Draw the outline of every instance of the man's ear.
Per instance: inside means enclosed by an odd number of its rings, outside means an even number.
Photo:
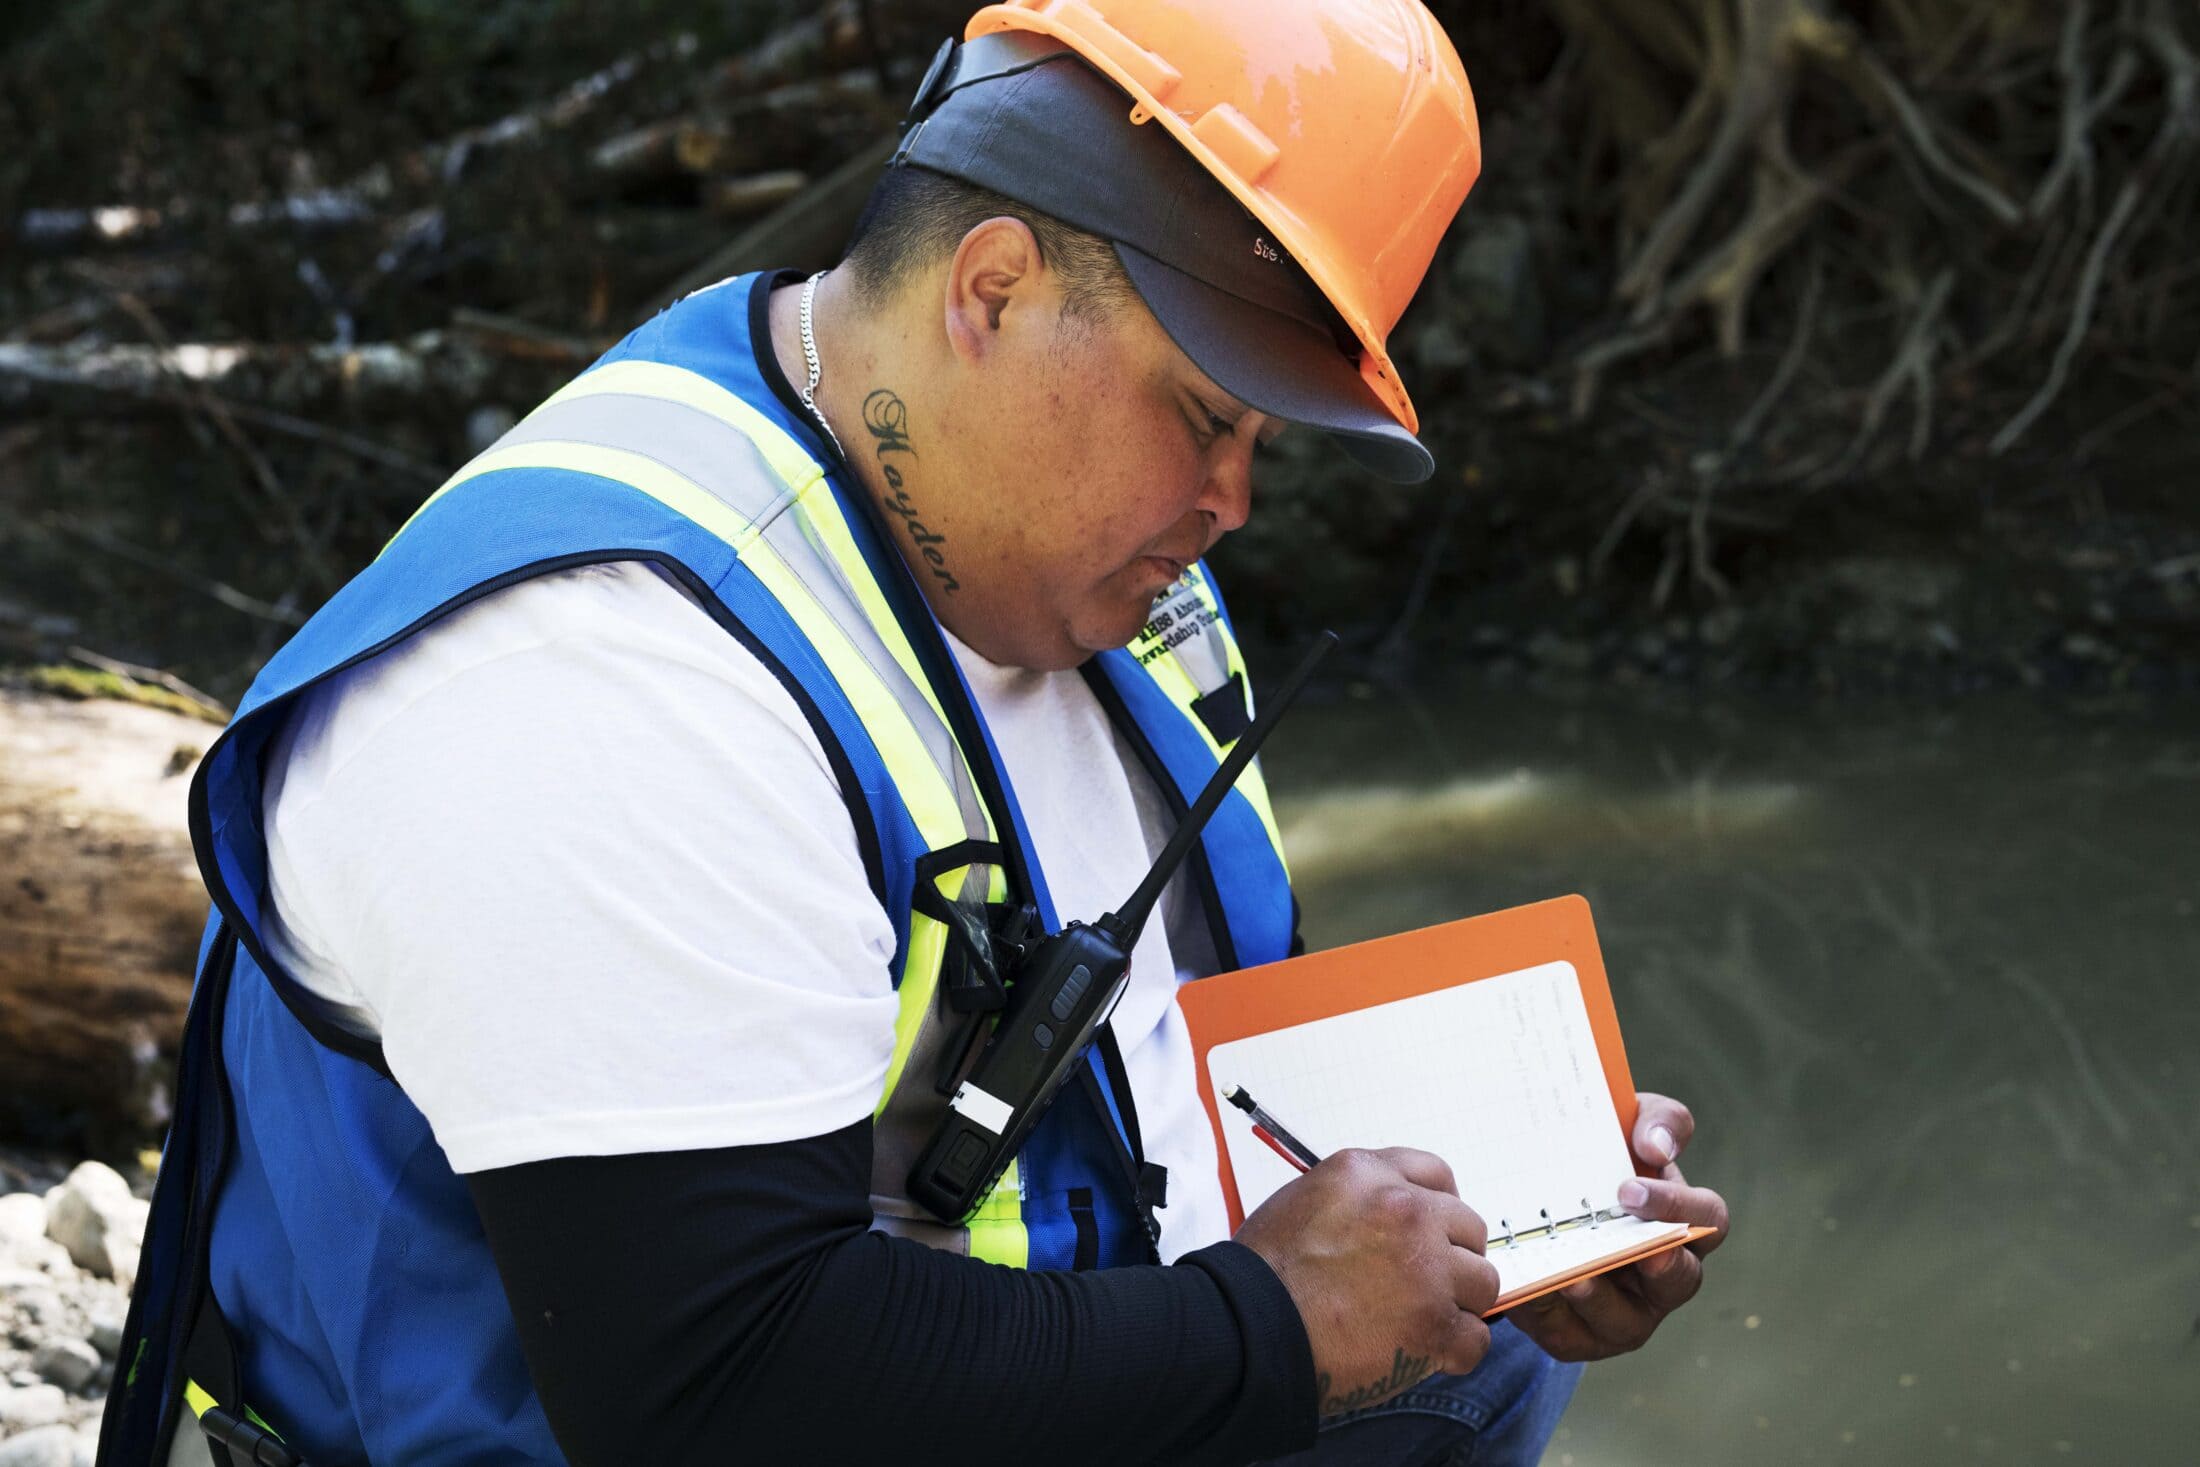
[[[950,262],[943,290],[944,323],[951,350],[967,361],[976,362],[998,348],[1003,331],[1030,324],[1040,312],[1039,301],[1047,290],[1046,269],[1037,240],[1027,224],[1011,216],[998,216],[978,224],[963,237]]]

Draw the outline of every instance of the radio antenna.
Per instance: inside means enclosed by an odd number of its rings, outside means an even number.
[[[1315,667],[1339,640],[1333,631],[1324,631],[1234,746],[1188,810],[1145,878],[1118,910],[1103,917],[1094,925],[1109,935],[1126,954],[1133,947],[1160,894],[1201,835],[1206,824],[1308,680]]]

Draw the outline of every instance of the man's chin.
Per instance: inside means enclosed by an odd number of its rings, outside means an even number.
[[[1074,621],[1071,627],[1072,639],[1087,655],[1122,648],[1136,638],[1147,624],[1151,616],[1152,598],[1148,597],[1132,603],[1118,600]]]

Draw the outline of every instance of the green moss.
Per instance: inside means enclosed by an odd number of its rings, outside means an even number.
[[[67,665],[45,665],[29,667],[7,676],[8,682],[36,691],[77,700],[112,699],[161,709],[218,725],[227,723],[227,712],[156,685],[146,683],[115,673]]]

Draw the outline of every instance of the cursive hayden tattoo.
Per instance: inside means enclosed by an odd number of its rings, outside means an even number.
[[[927,527],[907,492],[897,455],[918,456],[908,437],[906,404],[890,389],[876,389],[864,399],[863,423],[874,440],[875,452],[888,492],[883,498],[883,507],[902,521],[915,548],[944,592],[953,593],[960,589],[959,581],[948,567],[943,547],[947,539]]]
[[[1401,1347],[1395,1352],[1393,1366],[1387,1375],[1340,1394],[1332,1394],[1330,1374],[1322,1372],[1317,1375],[1317,1396],[1321,1415],[1334,1415],[1384,1400],[1399,1391],[1428,1377],[1432,1372],[1432,1360],[1427,1356],[1406,1357]]]

